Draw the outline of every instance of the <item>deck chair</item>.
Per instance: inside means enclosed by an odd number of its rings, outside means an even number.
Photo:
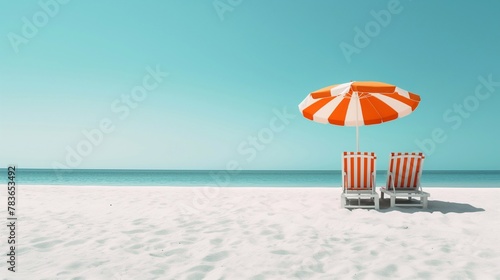
[[[375,183],[376,169],[375,163],[376,161],[376,157],[374,153],[362,152],[344,152],[342,160],[342,183],[341,206],[343,208],[372,208],[379,209],[379,197],[376,191]]]
[[[381,198],[383,199],[386,193],[390,198],[390,207],[399,206],[420,206],[425,209],[428,205],[427,201],[430,194],[422,191],[420,180],[423,168],[424,159],[425,157],[423,153],[391,153],[390,156],[386,186],[381,188]],[[411,201],[413,197],[419,197],[420,199],[418,204],[412,203],[396,203],[398,197],[407,198]]]

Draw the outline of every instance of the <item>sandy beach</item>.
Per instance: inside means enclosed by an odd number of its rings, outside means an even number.
[[[7,271],[5,253],[1,264],[2,278],[9,279],[277,279],[500,279],[500,243],[496,240],[500,234],[499,189],[425,188],[430,194],[429,209],[409,208],[387,209],[388,201],[381,201],[381,211],[358,209],[352,210],[340,209],[340,188],[220,188],[166,187],[31,186],[19,186],[18,193],[17,261],[15,274]],[[3,191],[0,199],[6,202],[6,195]],[[8,216],[2,206],[3,217]],[[8,246],[4,237],[4,248]]]

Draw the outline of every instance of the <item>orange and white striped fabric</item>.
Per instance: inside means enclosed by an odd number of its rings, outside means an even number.
[[[299,104],[299,108],[305,118],[316,122],[333,124],[343,126],[358,126],[378,124],[406,116],[416,109],[420,101],[420,96],[390,84],[369,81],[371,82],[352,82],[329,86],[311,93]]]
[[[387,189],[392,189],[393,183],[396,190],[408,190],[415,189],[419,188],[420,184],[420,179],[423,168],[423,162],[425,157],[423,153],[391,153],[390,158],[388,170],[387,183]]]
[[[375,190],[375,174],[376,168],[375,164],[376,162],[376,157],[375,153],[369,152],[344,152],[343,155],[342,168],[343,174],[342,178],[343,182],[342,183],[344,190]]]

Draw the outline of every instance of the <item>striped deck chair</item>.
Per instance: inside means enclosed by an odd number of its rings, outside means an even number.
[[[362,152],[343,152],[342,169],[342,184],[341,207],[350,208],[372,208],[379,209],[379,198],[375,188],[376,164],[376,157],[374,153]],[[356,200],[358,204],[354,204]]]
[[[423,192],[420,184],[420,180],[423,168],[424,159],[425,157],[423,153],[391,153],[390,158],[386,186],[381,188],[381,197],[383,200],[385,194],[390,196],[390,207],[399,206],[421,206],[425,209],[428,204],[427,200],[430,195],[429,193]],[[396,197],[407,197],[411,201],[413,197],[419,197],[420,199],[419,204],[409,203],[396,203]]]

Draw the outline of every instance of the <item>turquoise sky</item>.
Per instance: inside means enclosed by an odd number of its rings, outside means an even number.
[[[355,150],[355,128],[314,123],[302,117],[297,106],[309,92],[333,84],[357,80],[374,80],[390,83],[420,95],[422,100],[417,110],[407,117],[384,124],[360,127],[360,150],[378,153],[378,169],[386,168],[390,151],[423,151],[427,154],[426,169],[500,169],[500,128],[498,124],[500,99],[500,35],[499,1],[297,1],[258,1],[236,0],[204,1],[70,1],[43,0],[39,1],[1,1],[0,8],[0,165],[16,164],[20,167],[53,168],[245,169],[340,169],[341,152]]]

